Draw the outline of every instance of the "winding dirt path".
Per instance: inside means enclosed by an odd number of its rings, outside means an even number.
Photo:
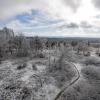
[[[61,90],[56,96],[54,99],[54,100],[58,100],[62,93],[64,93],[64,91],[74,84],[79,80],[80,76],[80,72],[74,63],[71,62],[71,63],[74,67],[77,73],[77,78],[76,76],[74,80],[73,78],[72,81],[61,89]]]

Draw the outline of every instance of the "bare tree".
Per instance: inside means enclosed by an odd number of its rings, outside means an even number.
[[[14,46],[16,49],[17,56],[26,56],[30,53],[28,52],[29,48],[29,43],[25,36],[24,37],[21,33],[21,35],[15,37],[13,43],[14,41]]]
[[[42,52],[43,48],[43,44],[41,40],[38,36],[35,36],[35,37],[31,39],[30,44],[31,50],[33,50],[33,52],[35,55],[36,56]]]
[[[78,42],[77,41],[73,41],[72,40],[71,45],[73,48],[74,49],[78,44]]]

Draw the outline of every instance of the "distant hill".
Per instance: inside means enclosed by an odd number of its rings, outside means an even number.
[[[92,43],[100,43],[100,38],[87,38],[83,37],[85,38],[81,37],[39,37],[44,39],[45,39],[45,38],[49,40],[50,41],[88,41]],[[27,37],[28,39],[32,39],[34,37]]]
[[[100,38],[89,38],[77,37],[60,37],[62,38],[56,37],[49,37],[48,39],[51,41],[56,41],[54,40],[59,41],[65,41],[63,40],[68,41],[88,41],[92,43],[100,43]]]

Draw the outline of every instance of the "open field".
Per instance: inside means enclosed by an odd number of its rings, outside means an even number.
[[[27,38],[23,36],[17,36],[19,37],[14,37],[4,43],[4,44],[1,41],[0,48],[0,100],[100,100],[100,58],[99,45],[95,43],[93,44],[86,41],[66,40],[51,40],[37,37],[31,38]],[[6,44],[5,48],[3,45]]]
[[[0,100],[100,100],[100,0],[0,0]]]

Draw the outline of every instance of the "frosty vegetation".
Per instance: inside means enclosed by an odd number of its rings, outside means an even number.
[[[5,27],[1,30],[0,31],[0,100],[100,100],[100,52],[99,50],[100,44],[98,41],[94,42],[89,41],[88,39],[86,40],[81,40],[75,39],[77,40],[69,39],[67,40],[66,38],[62,39],[52,38],[47,38],[35,36],[33,37],[25,37],[23,34],[17,35],[12,30]],[[77,73],[80,73],[79,78]],[[64,90],[63,92],[63,88],[65,88]],[[74,80],[77,79],[76,81]]]

